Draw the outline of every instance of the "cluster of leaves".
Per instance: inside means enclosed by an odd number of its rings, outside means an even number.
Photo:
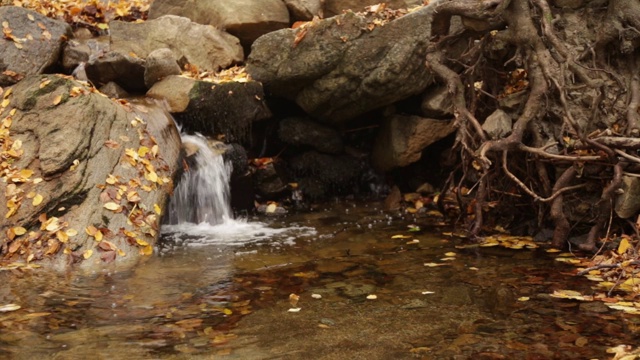
[[[108,23],[113,20],[131,21],[141,21],[146,19],[150,5],[150,0],[134,0],[112,1],[90,0],[14,0],[13,5],[31,9],[47,17],[62,20],[70,24],[75,28],[86,28],[97,34],[108,29]]]
[[[620,239],[617,249],[607,251],[589,258],[579,258],[569,253],[560,254],[556,260],[577,266],[576,275],[584,276],[588,279],[597,283],[592,294],[587,295],[571,290],[556,290],[552,296],[560,298],[572,299],[582,301],[600,301],[610,308],[633,314],[640,314],[640,302],[636,299],[640,293],[640,278],[636,277],[640,269],[640,261],[638,257],[638,244],[629,237],[624,235]]]
[[[194,64],[187,64],[181,75],[193,79],[202,81],[211,82],[216,84],[230,82],[238,82],[243,83],[251,81],[251,77],[246,71],[245,66],[236,66],[216,72],[204,71],[199,70]]]
[[[10,107],[11,87],[5,91],[0,88],[3,100],[0,104],[0,114],[5,114],[0,125],[0,136],[1,158],[0,171],[2,181],[7,184],[5,190],[6,208],[5,219],[10,219],[16,215],[25,202],[36,208],[45,206],[44,196],[37,192],[38,184],[42,183],[43,179],[35,176],[35,171],[27,168],[19,168],[15,164],[24,154],[21,139],[12,139],[10,129],[17,109]],[[69,227],[68,223],[62,219],[55,217],[49,217],[43,212],[39,217],[40,226],[38,230],[29,232],[24,227],[18,226],[7,228],[5,234],[7,240],[3,242],[0,253],[9,258],[16,254],[24,256],[28,262],[41,259],[45,256],[56,254],[60,249],[62,244],[67,243],[69,238],[77,235],[77,231]],[[79,96],[83,93],[77,88],[73,88],[68,96],[73,97]],[[51,81],[45,78],[39,85],[40,89],[46,88]],[[57,106],[63,99],[59,96],[54,98],[52,106]]]
[[[383,26],[392,21],[419,9],[425,5],[418,6],[408,9],[392,9],[387,7],[386,3],[379,3],[371,6],[367,6],[363,12],[356,12],[357,16],[366,17],[369,19],[365,30],[371,31],[380,26]]]
[[[125,252],[117,247],[112,240],[117,236],[123,238],[132,246],[138,246],[142,255],[151,255],[154,249],[147,239],[152,239],[158,236],[161,207],[155,203],[151,209],[143,203],[139,191],[150,192],[157,190],[159,186],[168,186],[171,191],[174,185],[168,176],[169,168],[160,155],[160,151],[156,140],[148,131],[143,119],[137,116],[131,122],[131,128],[136,130],[140,146],[136,148],[126,148],[123,160],[127,165],[137,169],[139,177],[125,179],[110,174],[102,185],[97,186],[102,189],[100,198],[106,210],[127,215],[127,224],[131,226],[132,230],[121,228],[116,233],[106,227],[89,225],[84,232],[95,241],[95,248],[102,251],[101,259],[108,262],[115,260],[116,255],[126,256]],[[11,89],[4,91],[0,88],[3,99],[0,105],[0,114],[7,112],[0,125],[1,171],[2,180],[8,184],[5,191],[6,205],[6,220],[15,216],[28,198],[30,206],[44,208],[46,202],[43,195],[37,193],[37,185],[44,179],[34,176],[34,170],[17,168],[14,164],[24,153],[21,141],[11,139],[10,127],[17,109],[9,109],[11,93]],[[64,247],[63,252],[77,259],[90,259],[94,253],[92,248],[86,250],[82,253],[76,253],[68,243],[70,238],[78,235],[78,231],[70,227],[68,222],[59,217],[48,217],[46,213],[41,213],[38,219],[40,223],[39,229],[29,231],[20,225],[6,229],[6,240],[2,245],[0,252],[7,260],[17,255],[26,258],[27,264],[33,260],[39,260],[46,256],[55,255]],[[58,106],[63,100],[93,93],[105,96],[88,84],[71,87],[68,94],[59,94],[52,99],[52,106]],[[104,146],[110,149],[119,149],[121,144],[111,139],[105,142]],[[128,111],[133,111],[131,106],[126,100],[114,100]],[[44,89],[51,84],[51,78],[43,78],[39,88]],[[76,158],[68,171],[76,171],[81,162]],[[123,135],[118,141],[129,142],[129,137]]]

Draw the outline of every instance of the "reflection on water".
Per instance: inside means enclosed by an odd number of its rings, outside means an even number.
[[[167,235],[161,251],[130,272],[111,273],[107,271],[91,276],[49,276],[40,271],[0,272],[0,304],[19,304],[21,309],[0,314],[0,358],[14,359],[148,359],[219,359],[567,359],[606,358],[605,348],[622,343],[637,343],[639,320],[595,304],[552,299],[547,294],[558,288],[588,289],[589,283],[560,274],[569,269],[542,252],[502,250],[491,248],[460,250],[433,231],[407,232],[411,219],[392,218],[375,209],[375,205],[342,203],[315,213],[294,215],[278,220],[261,219],[265,224],[242,222],[217,226],[196,225],[166,228]],[[291,292],[301,296],[296,306],[288,300]],[[447,264],[428,268],[425,263]],[[411,237],[391,239],[399,234]],[[300,312],[287,311],[297,306]]]

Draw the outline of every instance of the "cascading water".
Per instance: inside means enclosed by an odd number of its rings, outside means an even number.
[[[222,154],[216,153],[209,147],[206,139],[200,135],[190,135],[182,134],[183,144],[193,145],[197,150],[191,157],[191,164],[185,170],[170,202],[166,220],[166,224],[196,223],[194,224],[207,223],[211,225],[220,224],[233,217],[230,206],[230,194],[229,183],[232,167],[230,163],[224,161]]]
[[[297,237],[315,235],[315,229],[307,227],[291,226],[277,228],[269,226],[265,223],[253,221],[249,222],[245,219],[233,219],[230,203],[230,179],[232,168],[231,164],[225,162],[221,152],[211,149],[206,138],[200,135],[190,135],[182,134],[182,140],[186,147],[193,147],[194,153],[186,162],[187,166],[180,179],[169,202],[167,213],[162,226],[163,240],[159,243],[160,247],[168,250],[177,246],[237,245],[266,240],[275,244],[290,241]]]

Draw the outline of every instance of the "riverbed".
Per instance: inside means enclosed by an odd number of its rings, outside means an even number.
[[[254,217],[227,227],[187,227],[165,231],[164,242],[136,270],[125,272],[106,271],[88,275],[51,275],[37,269],[0,271],[0,305],[13,304],[21,308],[0,313],[0,359],[434,359],[607,359],[606,348],[618,345],[639,343],[640,318],[614,311],[599,303],[550,298],[554,290],[569,289],[588,292],[592,283],[571,275],[575,268],[555,260],[555,255],[539,249],[512,250],[495,247],[460,247],[465,241],[447,235],[452,231],[437,219],[421,216],[383,213],[379,202],[344,202],[321,205],[312,211],[276,217]]]

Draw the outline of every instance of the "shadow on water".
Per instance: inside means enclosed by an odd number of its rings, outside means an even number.
[[[487,249],[461,251],[434,231],[408,232],[409,219],[393,218],[375,209],[376,204],[339,203],[316,213],[291,215],[280,219],[261,219],[266,224],[238,223],[234,232],[224,225],[212,226],[197,225],[171,229],[155,255],[130,272],[114,273],[105,272],[89,276],[51,276],[38,271],[0,271],[0,304],[19,304],[21,309],[0,314],[0,359],[84,359],[88,356],[97,359],[197,358],[250,359],[564,359],[606,358],[605,348],[623,343],[637,343],[639,318],[612,311],[600,304],[554,299],[546,295],[558,289],[588,290],[589,284],[561,273],[570,269],[543,252]],[[398,234],[412,236],[404,239],[391,237]],[[425,263],[447,264],[429,268]],[[299,300],[290,299],[290,294],[298,294]]]

